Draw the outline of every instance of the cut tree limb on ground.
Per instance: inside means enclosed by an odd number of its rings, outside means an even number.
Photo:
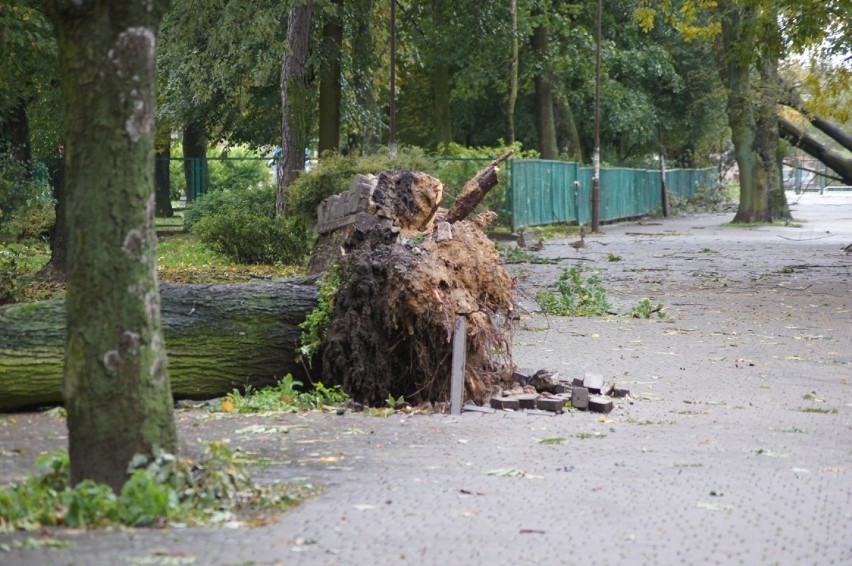
[[[310,279],[293,279],[279,281],[232,285],[200,285],[162,284],[160,288],[162,301],[162,319],[167,349],[172,393],[176,399],[211,399],[248,385],[259,387],[272,384],[288,373],[304,381],[305,371],[296,354],[301,332],[298,326],[316,305],[317,288]],[[62,378],[65,343],[65,307],[63,298],[49,301],[0,307],[0,411],[9,411],[62,403]]]
[[[328,385],[339,383],[356,401],[382,406],[389,395],[415,401],[445,401],[449,392],[451,345],[456,315],[468,317],[465,392],[468,401],[486,402],[493,387],[512,377],[511,344],[513,280],[501,265],[497,251],[482,229],[497,216],[492,211],[464,220],[496,183],[497,167],[511,152],[490,164],[467,183],[452,212],[439,208],[443,187],[439,180],[422,173],[404,171],[386,172],[373,179],[357,178],[349,201],[338,199],[339,218],[331,214],[329,236],[340,235],[333,246],[324,246],[329,265],[340,263],[343,276],[330,329],[322,347],[323,381]],[[299,325],[317,305],[317,289],[312,280],[301,279],[236,285],[161,285],[162,313],[172,393],[176,399],[210,399],[240,388],[269,386],[288,373],[306,382],[304,366],[296,359],[301,335]],[[65,328],[64,300],[0,307],[0,412],[61,403]],[[358,221],[346,223],[350,215]]]

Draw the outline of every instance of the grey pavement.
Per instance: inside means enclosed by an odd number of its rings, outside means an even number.
[[[209,418],[198,410],[178,413],[181,438],[191,452],[198,439],[230,438],[232,445],[274,459],[255,473],[260,481],[307,482],[323,486],[323,492],[265,527],[29,533],[0,535],[0,543],[14,548],[0,554],[0,565],[83,564],[315,565],[336,564],[724,564],[852,564],[852,258],[839,249],[852,241],[852,194],[808,195],[793,207],[799,227],[720,228],[733,214],[702,215],[608,226],[579,252],[568,246],[569,238],[548,241],[541,255],[561,259],[557,265],[513,265],[523,314],[514,341],[514,359],[520,367],[552,369],[569,378],[596,371],[632,391],[608,416],[574,411],[557,416],[532,412],[467,412],[459,416],[397,414],[384,418],[349,413]],[[572,264],[600,271],[616,311],[623,314],[645,296],[666,306],[667,319],[547,317],[536,311],[533,294]],[[62,422],[42,415],[21,415],[17,423],[25,440],[28,425],[52,432],[48,445],[62,446]],[[252,423],[285,428],[262,436],[238,433]],[[37,542],[45,536],[71,541],[65,548],[45,548]],[[0,457],[0,479],[9,479],[5,460]]]

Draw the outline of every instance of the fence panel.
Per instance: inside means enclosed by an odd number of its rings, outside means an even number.
[[[539,160],[513,160],[511,164],[512,176],[511,196],[513,229],[530,226],[551,224],[561,222],[591,223],[591,198],[593,169],[589,167],[579,167],[577,163]],[[600,221],[608,222],[650,214],[662,209],[659,171],[622,168],[601,168],[600,179]],[[669,193],[686,198],[694,196],[700,184],[716,186],[716,168],[695,170],[676,169],[667,171],[666,178]]]

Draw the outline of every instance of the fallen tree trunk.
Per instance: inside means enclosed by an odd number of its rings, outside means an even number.
[[[845,185],[852,185],[852,158],[830,148],[785,118],[779,116],[779,129],[781,136],[786,139],[793,145],[800,148],[804,151],[820,161],[838,174]]]
[[[234,285],[195,285],[161,284],[162,318],[168,355],[171,387],[175,399],[208,399],[223,395],[238,387],[260,387],[274,383],[288,373],[304,381],[305,371],[296,354],[301,331],[298,326],[316,305],[317,289],[310,280],[301,279]],[[0,307],[0,412],[62,403],[62,380],[65,343],[65,305],[64,299]]]
[[[816,128],[831,138],[845,149],[852,152],[852,136],[839,125],[816,115],[807,109],[807,105],[802,96],[798,88],[788,80],[782,80],[783,91],[785,96],[782,97],[781,103],[797,111],[803,116]]]

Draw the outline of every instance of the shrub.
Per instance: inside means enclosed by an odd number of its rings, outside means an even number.
[[[195,223],[193,230],[206,245],[216,252],[224,255],[236,263],[251,264],[300,264],[310,251],[312,238],[301,219],[296,217],[277,218],[271,214],[256,214],[243,209],[236,208],[205,216]]]
[[[55,222],[55,211],[53,201],[32,200],[14,212],[8,223],[0,231],[0,240],[11,241],[47,241]]]
[[[275,213],[276,191],[272,186],[258,189],[246,190],[238,190],[224,189],[204,194],[188,205],[184,215],[184,227],[192,231],[194,227],[202,218],[225,214],[231,211],[238,211],[253,216],[265,216],[272,217]]]
[[[288,205],[290,213],[300,217],[309,225],[315,223],[317,207],[327,197],[347,190],[356,174],[377,174],[386,170],[408,169],[414,171],[420,171],[436,175],[436,165],[433,159],[427,157],[420,148],[401,149],[396,160],[391,160],[387,154],[376,154],[359,156],[330,154],[324,155],[315,168],[299,177],[289,188]]]
[[[43,164],[37,163],[27,163],[17,160],[6,154],[0,154],[0,235],[5,239],[18,239],[22,232],[28,232],[25,236],[42,229],[44,222],[39,222],[34,226],[29,226],[27,215],[44,208],[52,208],[52,197],[47,174]],[[18,214],[23,214],[24,218],[16,220]]]

